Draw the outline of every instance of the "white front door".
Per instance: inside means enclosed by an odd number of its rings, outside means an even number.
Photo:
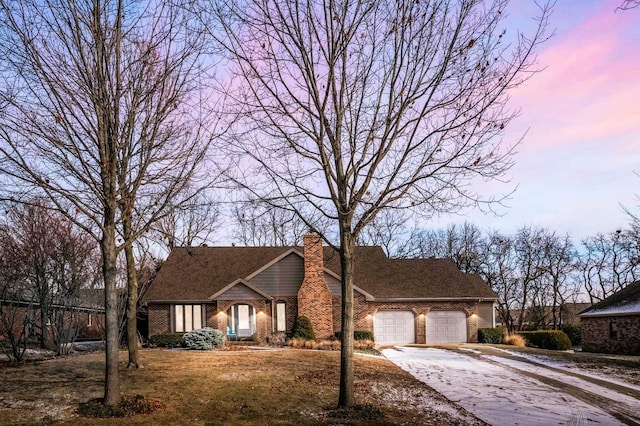
[[[415,343],[415,315],[410,311],[380,311],[374,314],[374,337],[376,344],[398,344]]]
[[[253,335],[255,330],[255,316],[253,307],[247,304],[236,304],[231,307],[229,312],[230,318],[230,325],[233,331],[236,333],[238,337],[248,337]]]
[[[467,343],[467,333],[466,314],[462,311],[431,311],[427,313],[426,326],[426,343]]]

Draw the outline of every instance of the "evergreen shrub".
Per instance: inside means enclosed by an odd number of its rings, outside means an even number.
[[[355,330],[354,333],[354,340],[358,341],[361,340],[369,340],[374,341],[374,336],[372,331],[362,330]],[[341,340],[341,335],[342,335],[341,331],[337,331],[336,333],[335,331],[335,337],[340,340]]]
[[[224,342],[224,337],[221,331],[208,327],[195,330],[184,334],[183,341],[186,348],[196,350],[209,350],[223,346]]]
[[[528,343],[528,344],[542,349],[557,350],[570,350],[572,347],[571,341],[567,335],[562,330],[538,330],[536,331],[519,332],[518,334],[522,335]]]
[[[478,343],[499,344],[503,344],[505,336],[505,332],[503,328],[497,327],[499,328],[482,328],[478,329]]]
[[[292,331],[291,339],[313,340],[317,340],[311,323],[309,319],[305,316],[299,316],[294,324]]]
[[[573,346],[580,346],[582,343],[582,332],[580,326],[572,325],[563,325],[562,330],[569,338]]]

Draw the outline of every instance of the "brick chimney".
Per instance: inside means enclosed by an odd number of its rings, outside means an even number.
[[[332,295],[324,278],[323,252],[322,241],[321,237],[315,233],[310,233],[303,236],[304,248],[304,278],[301,286],[298,292],[298,315],[307,317],[311,321],[316,337],[321,339],[330,337],[334,335],[332,313]]]

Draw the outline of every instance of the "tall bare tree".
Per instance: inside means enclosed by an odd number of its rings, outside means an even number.
[[[303,236],[309,229],[294,212],[282,210],[271,206],[267,203],[239,203],[232,210],[233,219],[232,236],[234,241],[247,246],[293,246],[301,243]]]
[[[220,212],[218,206],[204,194],[199,194],[192,198],[188,203],[184,203],[173,208],[170,213],[166,215],[153,226],[148,238],[157,243],[170,252],[175,246],[188,246],[205,244],[211,242],[212,236],[221,226]]]
[[[587,238],[582,241],[582,253],[579,264],[583,285],[589,296],[592,303],[596,303],[623,288],[628,284],[640,278],[640,240],[633,230],[620,230],[607,234],[600,233],[595,236]]]
[[[384,208],[413,209],[430,218],[436,212],[456,212],[462,207],[496,200],[476,193],[471,185],[475,178],[490,180],[503,176],[512,164],[514,143],[503,144],[500,136],[515,114],[507,108],[508,91],[524,82],[535,70],[533,50],[545,39],[549,8],[543,5],[533,35],[505,33],[504,22],[508,0],[421,1],[403,0],[391,2],[343,0],[329,1],[222,0],[210,3],[199,15],[207,20],[207,9],[216,16],[210,32],[223,47],[229,62],[229,110],[237,125],[224,153],[234,163],[232,179],[257,199],[295,213],[310,227],[317,229],[339,250],[342,268],[342,341],[339,407],[353,406],[353,286],[354,244],[362,231]],[[334,229],[319,229],[315,222],[321,217],[333,220]],[[337,242],[327,232],[338,235]]]
[[[33,334],[37,334],[42,348],[53,346],[57,354],[67,354],[75,337],[73,331],[77,326],[79,307],[85,303],[81,298],[81,288],[87,288],[93,285],[96,278],[95,267],[99,262],[96,256],[97,243],[85,233],[80,231],[65,217],[47,209],[47,203],[41,200],[34,199],[31,204],[9,206],[0,225],[0,255],[5,263],[2,273],[3,280],[13,291],[13,300],[29,306],[38,317],[31,319],[29,324]]]
[[[129,249],[134,240],[168,210],[196,174],[206,149],[208,124],[204,120],[200,87],[206,64],[202,59],[201,33],[177,2],[161,0],[147,3],[130,0],[94,0],[86,3],[69,0],[0,0],[0,102],[4,107],[0,119],[0,165],[3,188],[9,198],[20,201],[28,193],[46,194],[56,207],[100,242],[105,290],[106,332],[105,404],[112,405],[119,402],[116,260],[120,249]],[[130,362],[137,363],[137,353],[130,343]],[[129,288],[132,298],[138,292]]]

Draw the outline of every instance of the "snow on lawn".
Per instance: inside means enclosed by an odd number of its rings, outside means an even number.
[[[512,367],[524,371],[544,376],[587,391],[615,401],[620,402],[634,408],[636,412],[640,412],[640,401],[632,397],[614,391],[590,382],[583,379],[551,370],[542,366],[536,366],[525,362],[494,356],[485,356],[486,358]]]
[[[579,375],[609,382],[621,386],[640,391],[640,386],[630,383],[626,381],[617,379],[604,372],[592,371],[578,367],[578,364],[569,362],[556,360],[544,357],[523,353],[508,350],[494,347],[494,349],[502,351],[510,355],[523,358],[536,363],[553,368],[559,369]]]
[[[382,350],[383,355],[400,367],[448,398],[468,410],[487,423],[498,426],[503,425],[586,425],[590,424],[619,425],[618,421],[603,411],[543,383],[494,364],[450,351],[432,348],[415,348],[404,347]]]

